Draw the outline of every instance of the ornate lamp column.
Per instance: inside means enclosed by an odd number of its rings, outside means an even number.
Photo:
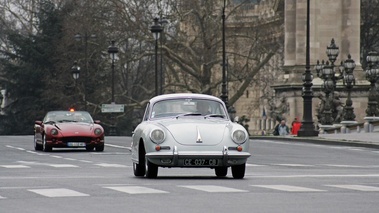
[[[119,50],[118,51],[118,47],[115,46],[115,41],[111,41],[111,46],[108,47],[108,52],[110,55],[111,61],[112,77],[112,81],[111,100],[111,104],[115,104],[115,69],[115,65],[114,65],[117,54]],[[113,114],[111,115],[113,121],[114,121],[113,125],[110,126],[109,135],[117,135],[116,125],[114,124],[115,122],[115,118]]]
[[[79,67],[77,61],[74,61],[73,66],[71,68],[71,72],[72,76],[75,81],[75,93],[77,89],[77,80],[79,79],[80,75],[80,65]],[[76,98],[74,98],[74,102],[76,102]],[[76,105],[74,104],[73,104],[74,106]]]
[[[379,111],[377,105],[377,96],[378,96],[375,85],[378,79],[379,73],[378,60],[379,62],[379,54],[376,52],[369,52],[367,57],[366,59],[368,66],[366,70],[366,79],[371,83],[371,87],[369,92],[368,101],[368,106],[366,110],[366,115],[369,116],[379,116]]]
[[[156,96],[159,95],[160,92],[158,86],[159,88],[158,83],[159,76],[158,73],[158,41],[160,34],[162,31],[163,30],[161,25],[159,23],[159,18],[154,18],[154,25],[150,27],[150,30],[154,37],[155,41],[155,94]]]
[[[336,86],[337,81],[343,78],[342,73],[340,69],[340,75],[336,76],[334,63],[339,53],[339,47],[335,45],[335,41],[333,38],[330,45],[327,48],[326,53],[328,57],[329,62],[328,60],[325,65],[323,60],[321,66],[318,61],[315,67],[317,74],[320,78],[324,80],[324,83],[322,88],[325,94],[325,100],[323,100],[323,109],[320,109],[319,116],[319,123],[326,125],[332,125],[334,121],[333,112],[333,103],[334,93]]]
[[[303,82],[303,95],[302,93],[303,101],[303,116],[302,125],[299,131],[298,132],[298,136],[302,137],[317,136],[318,136],[318,131],[315,130],[312,117],[312,100],[313,96],[312,85],[313,76],[310,69],[310,0],[307,0],[307,10],[306,33],[306,61],[305,72],[302,77]]]
[[[225,104],[228,110],[229,110],[228,95],[227,86],[226,67],[226,53],[225,34],[225,14],[226,0],[224,0],[223,4],[222,13],[222,93],[221,98],[222,100]]]
[[[351,59],[351,55],[349,53],[348,57],[347,61],[346,59],[343,65],[344,69],[344,75],[343,82],[347,89],[348,93],[348,95],[344,109],[344,121],[354,121],[356,116],[355,116],[354,112],[354,108],[352,107],[351,92],[352,89],[355,84],[355,78],[353,74],[354,69],[356,65],[354,61],[354,60]]]
[[[115,94],[114,83],[115,78],[114,76],[115,66],[114,64],[116,56],[118,52],[118,48],[115,45],[115,41],[111,41],[111,46],[108,47],[108,53],[110,54],[111,60],[112,76],[112,97],[111,101],[113,105],[115,103],[114,92]]]
[[[322,87],[325,94],[325,99],[324,108],[320,122],[321,124],[326,125],[332,125],[332,124],[334,120],[332,114],[332,101],[333,101],[330,95],[334,90],[335,85],[333,77],[335,74],[333,65],[329,65],[329,62],[326,62],[326,63],[321,71],[321,77],[324,81],[323,87]]]

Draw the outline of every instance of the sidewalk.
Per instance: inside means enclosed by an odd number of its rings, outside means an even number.
[[[332,134],[320,134],[315,137],[299,137],[291,135],[287,136],[253,136],[249,137],[254,140],[254,139],[263,140],[274,140],[297,141],[313,143],[322,144],[337,145],[352,146],[363,147],[374,148],[379,149],[379,132],[374,132],[368,133],[360,132],[362,133]]]

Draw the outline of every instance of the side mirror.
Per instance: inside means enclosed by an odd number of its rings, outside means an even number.
[[[237,123],[239,122],[239,117],[237,115],[234,119],[234,122]]]
[[[94,120],[95,125],[96,124],[100,124],[102,122],[99,120]]]
[[[40,126],[44,126],[43,125],[42,121],[38,121],[40,120],[36,121],[35,120],[35,124]]]

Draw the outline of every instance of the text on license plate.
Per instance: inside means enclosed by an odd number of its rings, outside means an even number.
[[[83,142],[69,142],[68,141],[67,146],[72,147],[84,147],[87,145]]]
[[[217,164],[217,160],[215,159],[184,159],[184,166],[216,166]]]

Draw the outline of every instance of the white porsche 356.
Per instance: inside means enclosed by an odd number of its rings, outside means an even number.
[[[249,139],[248,134],[243,126],[230,120],[225,104],[217,97],[201,94],[183,93],[181,94],[170,94],[157,96],[151,99],[147,104],[145,112],[141,123],[135,128],[132,138],[133,140],[131,149],[132,153],[133,168],[135,176],[146,176],[148,178],[156,178],[158,174],[158,167],[180,167],[184,168],[189,167],[207,167],[215,170],[216,177],[226,177],[228,170],[231,166],[232,176],[237,179],[242,179],[245,174],[246,161],[250,157],[249,148]]]

